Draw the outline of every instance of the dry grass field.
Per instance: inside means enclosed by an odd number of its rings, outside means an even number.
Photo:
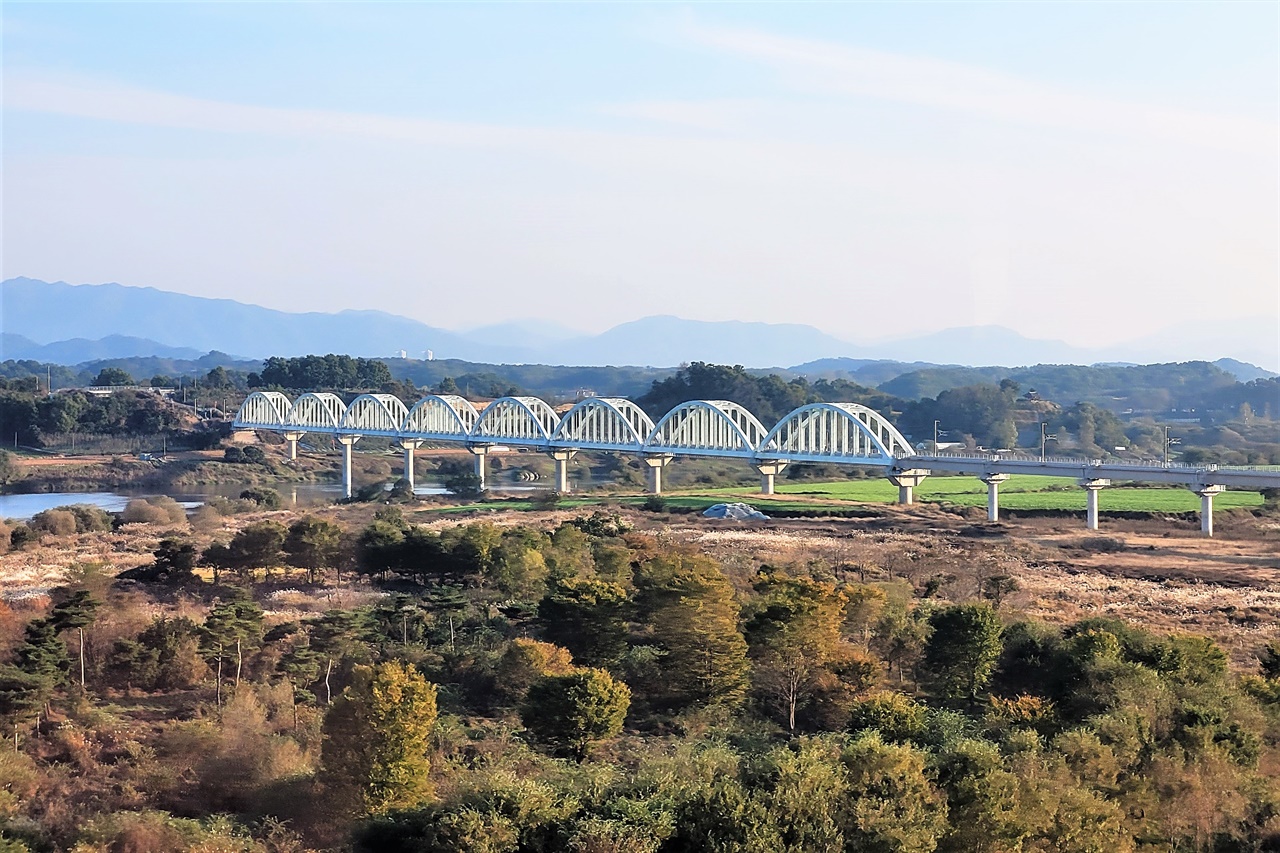
[[[1252,668],[1254,654],[1267,640],[1280,635],[1280,518],[1239,511],[1218,513],[1216,538],[1206,539],[1186,519],[1111,520],[1098,532],[1087,531],[1073,518],[1028,518],[992,524],[926,504],[912,507],[885,506],[878,517],[866,519],[800,519],[745,523],[617,508],[638,530],[702,549],[718,558],[736,583],[745,588],[762,564],[864,582],[906,581],[919,590],[932,586],[936,597],[960,602],[978,596],[984,578],[1007,574],[1019,587],[1001,605],[1007,612],[1065,624],[1089,616],[1117,617],[1158,631],[1203,633],[1223,644],[1238,667]],[[190,535],[201,548],[215,539],[226,541],[236,528],[269,517],[288,523],[295,515],[291,510],[231,516],[195,529],[134,524],[113,532],[47,539],[39,546],[0,555],[0,599],[13,603],[43,594],[79,563],[102,563],[111,574],[149,562],[152,550],[164,535]],[[301,591],[301,581],[275,573],[279,611],[296,614],[346,606],[374,592],[368,586],[349,582],[321,591]],[[592,508],[541,513],[509,511],[443,514],[424,508],[406,512],[411,521],[437,527],[483,520],[494,524],[551,526]],[[368,504],[323,509],[320,513],[356,530],[368,522],[375,508]]]

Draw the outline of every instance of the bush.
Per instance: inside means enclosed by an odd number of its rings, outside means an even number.
[[[545,511],[550,511],[555,509],[561,502],[562,496],[559,492],[552,490],[548,491],[541,491],[534,493],[530,499],[532,506],[537,509]]]
[[[48,533],[55,536],[67,536],[74,535],[77,531],[76,518],[74,514],[64,509],[49,509],[36,514],[30,521],[30,525],[33,530]]]
[[[472,500],[479,498],[483,493],[481,481],[478,475],[469,473],[460,473],[450,477],[444,483],[444,488],[459,499]]]
[[[270,510],[279,509],[283,504],[282,496],[276,490],[263,487],[254,487],[243,491],[239,495],[240,499],[252,502],[261,508]]]
[[[38,533],[33,530],[26,524],[19,524],[10,532],[10,544],[13,549],[19,550],[32,543],[38,543],[40,538]]]
[[[650,495],[645,500],[641,506],[642,509],[649,512],[664,512],[667,508],[667,501],[662,495]]]
[[[78,533],[108,531],[112,528],[112,515],[99,507],[87,504],[76,504],[58,508],[69,511],[75,515]]]
[[[232,446],[225,449],[224,454],[223,461],[227,463],[237,464],[241,464],[245,463],[244,452],[242,448],[237,446]]]
[[[186,522],[186,510],[169,496],[155,496],[142,499],[135,499],[130,501],[120,515],[121,523],[174,524],[178,524]]]

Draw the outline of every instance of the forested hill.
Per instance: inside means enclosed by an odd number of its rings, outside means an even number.
[[[932,367],[900,375],[879,385],[879,390],[909,400],[935,397],[943,391],[974,384],[997,384],[1005,379],[1015,381],[1024,389],[1034,389],[1040,397],[1061,402],[1093,402],[1106,407],[1154,410],[1173,408],[1206,408],[1240,383],[1235,376],[1215,364],[1204,361],[1146,365],[1039,365],[1017,368],[985,367]]]

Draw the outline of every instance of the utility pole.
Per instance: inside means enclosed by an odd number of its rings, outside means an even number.
[[[1046,444],[1048,440],[1057,440],[1056,434],[1051,434],[1047,433],[1047,422],[1041,422],[1040,462],[1044,462],[1046,458]]]
[[[1164,432],[1163,453],[1163,464],[1166,468],[1170,465],[1170,446],[1180,444],[1182,439],[1170,437],[1170,427],[1166,424],[1163,428]]]

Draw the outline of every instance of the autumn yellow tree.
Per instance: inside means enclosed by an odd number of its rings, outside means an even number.
[[[431,796],[429,749],[431,733],[437,718],[437,689],[410,665],[393,661],[370,667],[356,667],[353,682],[335,702],[324,720],[320,780],[338,803],[359,814],[374,815],[419,805]]]

